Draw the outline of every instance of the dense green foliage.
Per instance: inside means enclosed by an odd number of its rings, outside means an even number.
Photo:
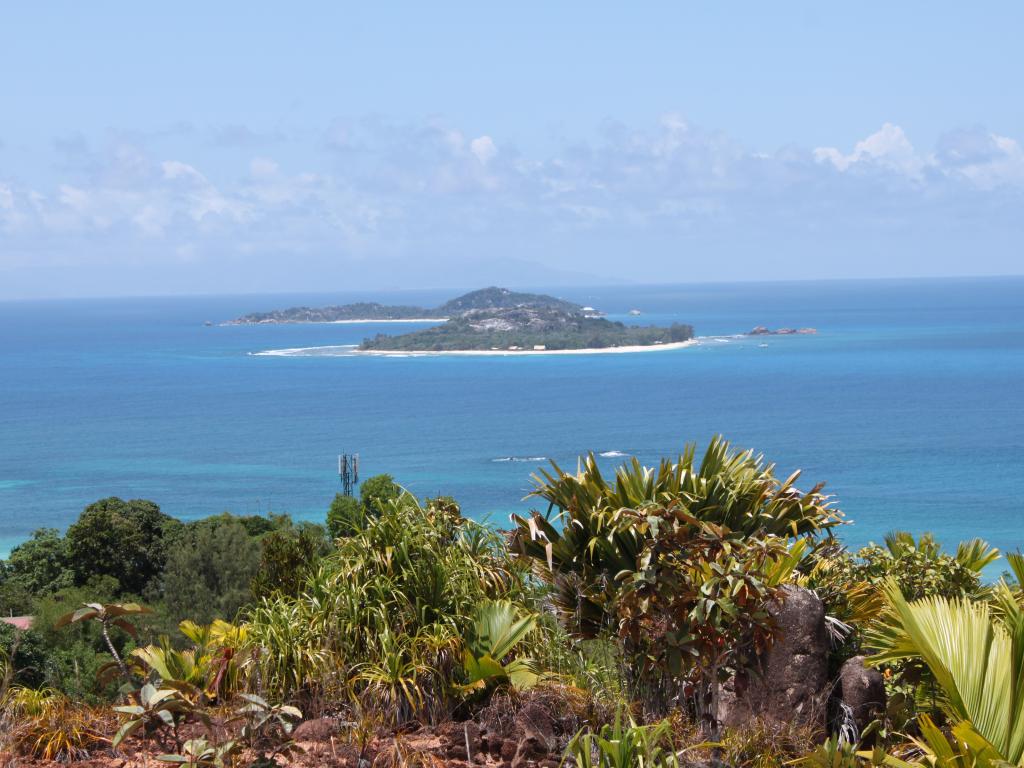
[[[123,593],[142,595],[148,588],[158,588],[154,581],[163,570],[167,555],[168,535],[182,524],[162,512],[154,502],[139,499],[126,501],[112,496],[89,505],[74,524],[69,527],[64,537],[69,567],[76,585],[83,585],[96,576],[109,576],[115,579]]]
[[[574,303],[547,295],[513,291],[497,287],[490,287],[470,292],[449,301],[438,308],[439,314],[445,317],[452,317],[471,311],[523,307],[550,309],[571,312],[581,311],[582,307]]]
[[[693,329],[690,325],[676,324],[666,327],[628,325],[589,315],[580,311],[554,308],[517,307],[502,309],[478,310],[454,317],[444,324],[397,336],[381,334],[362,343],[360,350],[430,351],[533,349],[540,345],[549,350],[596,349],[624,346],[645,346],[685,341],[693,338]]]
[[[146,602],[154,611],[137,621],[138,641],[117,627],[110,628],[110,640],[117,654],[127,656],[138,643],[155,642],[162,634],[177,635],[177,624],[187,617],[204,625],[217,619],[233,620],[260,596],[282,590],[292,594],[318,560],[331,549],[324,527],[309,523],[295,524],[285,515],[239,517],[225,513],[185,524],[164,514],[150,501],[109,498],[88,506],[64,536],[54,529],[42,529],[13,550],[7,561],[0,561],[0,613],[35,617],[32,630],[18,633],[7,624],[0,624],[0,655],[9,652],[16,635],[20,648],[14,659],[15,684],[42,685],[88,702],[106,700],[118,687],[96,676],[112,656],[100,628],[86,624],[55,631],[56,619],[84,603]]]
[[[685,689],[692,690],[696,709],[714,732],[719,684],[744,666],[770,641],[771,628],[766,609],[793,546],[799,556],[808,540],[833,528],[841,521],[817,486],[805,494],[794,489],[795,475],[785,480],[776,479],[772,467],[751,452],[733,451],[726,441],[715,439],[697,465],[695,446],[689,445],[678,461],[663,460],[657,469],[644,468],[635,460],[619,469],[613,485],[604,478],[593,455],[588,456],[579,474],[569,474],[553,463],[553,471],[537,475],[535,495],[549,502],[548,515],[517,516],[514,547],[533,562],[536,577],[551,585],[553,602],[567,631],[584,638],[608,633],[617,638],[630,663],[631,689],[652,710],[661,711]]]
[[[369,478],[361,483],[359,500],[337,493],[327,513],[327,529],[332,538],[353,535],[364,529],[369,521],[380,516],[385,509],[402,495],[403,491],[390,475],[384,474]]]
[[[416,716],[435,719],[450,711],[453,704],[449,682],[454,670],[461,668],[460,638],[470,628],[476,607],[484,600],[515,596],[523,587],[513,562],[494,533],[462,517],[457,507],[446,500],[428,501],[422,505],[406,493],[385,503],[363,530],[338,540],[336,551],[322,561],[297,595],[278,594],[261,602],[251,613],[250,633],[263,650],[262,675],[265,686],[277,696],[353,695],[358,698],[382,696],[394,704],[389,715],[398,723]]]
[[[163,589],[168,616],[175,624],[186,618],[205,624],[217,618],[233,618],[252,598],[250,585],[260,571],[260,542],[248,532],[243,524],[231,516],[219,516],[196,524],[190,524],[177,535],[168,556],[163,577]]]
[[[313,308],[304,306],[247,314],[233,321],[233,324],[281,323],[294,322],[334,322],[350,320],[394,320],[445,317],[438,311],[415,306],[393,305],[385,305],[375,302],[359,302],[350,304]]]
[[[301,523],[274,530],[261,539],[262,548],[257,569],[251,580],[251,595],[256,598],[268,597],[278,592],[290,595],[298,594],[304,584],[307,576],[322,557],[329,553],[331,549],[326,530],[322,526],[310,523]]]
[[[364,527],[367,519],[367,515],[360,500],[353,497],[338,493],[332,501],[326,517],[326,524],[327,530],[332,539],[354,534]]]
[[[47,652],[43,639],[37,631],[18,631],[11,625],[0,623],[0,658],[10,661],[11,684],[37,687],[46,683]]]
[[[74,574],[70,569],[66,543],[57,529],[38,529],[31,539],[15,547],[6,561],[0,562],[0,604],[9,616],[30,613],[35,596],[51,594],[74,584]]]
[[[651,468],[631,460],[606,479],[592,454],[572,474],[555,465],[536,474],[534,496],[548,504],[546,511],[513,517],[513,531],[503,533],[466,518],[453,498],[418,499],[385,474],[364,481],[358,499],[337,495],[326,514],[327,526],[293,522],[286,516],[216,516],[186,523],[173,520],[150,501],[105,499],[87,507],[66,534],[41,529],[0,566],[0,611],[32,614],[35,624],[27,632],[0,623],[0,750],[64,761],[134,740],[170,763],[216,766],[270,766],[299,753],[291,734],[302,713],[335,715],[349,745],[390,733],[394,753],[378,764],[419,764],[395,736],[418,723],[439,724],[453,717],[504,717],[502,708],[531,707],[530,716],[569,717],[565,764],[581,766],[780,765],[798,758],[799,765],[979,768],[1024,764],[1024,556],[1007,555],[1012,575],[986,585],[981,574],[1000,554],[979,539],[945,552],[929,535],[889,534],[883,543],[849,554],[831,534],[844,520],[820,485],[797,491],[798,474],[777,477],[773,465],[718,438],[700,456],[693,446]],[[872,753],[833,738],[816,750],[823,733],[759,720],[739,729],[722,729],[717,719],[720,688],[733,675],[749,673],[777,636],[769,608],[794,584],[814,589],[827,610],[836,665],[859,653],[884,670],[890,706],[868,730],[876,744]]]

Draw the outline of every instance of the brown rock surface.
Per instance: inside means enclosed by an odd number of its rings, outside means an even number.
[[[879,670],[866,666],[864,656],[856,656],[844,662],[839,675],[840,702],[848,707],[856,723],[859,732],[863,732],[865,727],[884,713],[886,704],[886,695],[884,679]]]
[[[726,726],[741,726],[758,716],[783,722],[798,722],[824,727],[828,684],[827,673],[828,639],[826,631],[824,607],[820,599],[807,589],[785,584],[780,591],[780,599],[768,609],[777,627],[774,643],[765,655],[759,668],[739,675],[724,686],[718,717]]]

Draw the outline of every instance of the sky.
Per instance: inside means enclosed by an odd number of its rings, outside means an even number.
[[[51,297],[540,285],[1023,274],[1024,114],[1021,103],[1023,3],[523,2],[514,3],[127,3],[9,3],[0,5],[0,299]]]

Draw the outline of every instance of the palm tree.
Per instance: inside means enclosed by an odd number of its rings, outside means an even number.
[[[532,613],[522,613],[513,602],[505,600],[490,600],[481,604],[476,611],[472,628],[465,640],[464,659],[464,669],[468,680],[464,690],[486,690],[489,684],[506,684],[518,691],[534,686],[540,680],[532,660],[526,657],[509,658],[520,644],[536,627],[537,615]]]
[[[924,661],[943,692],[940,705],[952,724],[953,744],[946,747],[1019,766],[1024,764],[1024,614],[1012,589],[1003,581],[995,587],[994,604],[962,598],[929,597],[908,603],[895,580],[891,580],[883,586],[889,609],[868,634],[868,643],[881,650],[871,658],[874,664],[917,657]],[[941,742],[928,721],[922,719],[921,726],[931,751],[942,752]]]

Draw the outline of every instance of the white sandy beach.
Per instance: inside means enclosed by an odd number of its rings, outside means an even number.
[[[501,350],[465,350],[431,351],[375,350],[363,350],[353,349],[350,354],[380,356],[401,356],[405,357],[422,356],[521,356],[610,354],[677,350],[698,344],[698,339],[691,339],[686,341],[662,344],[623,346],[618,347],[553,350]]]

